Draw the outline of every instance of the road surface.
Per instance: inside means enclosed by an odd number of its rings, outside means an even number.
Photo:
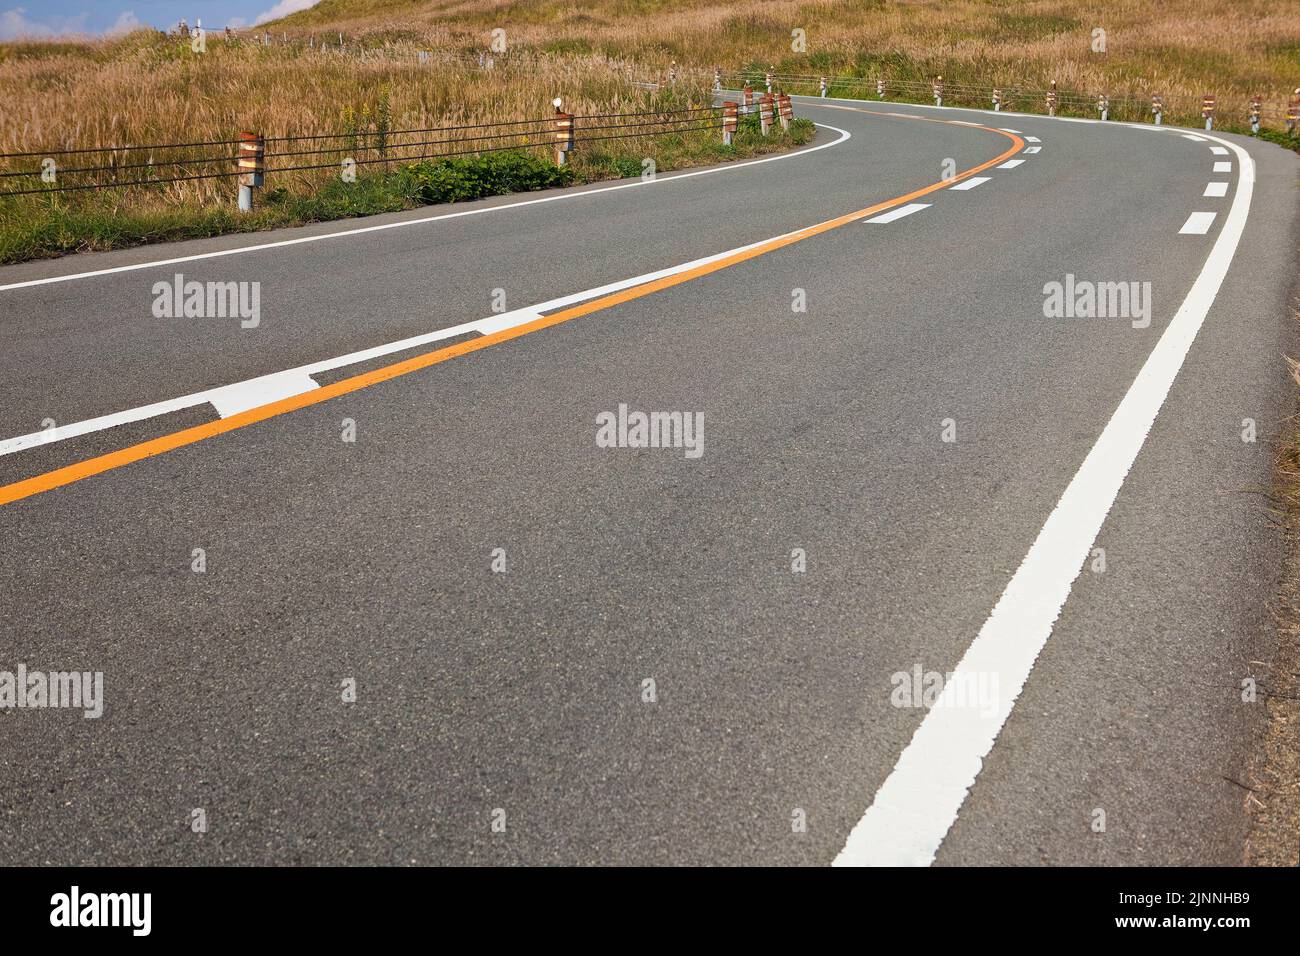
[[[1266,675],[1283,541],[1269,513],[1273,437],[1287,430],[1294,400],[1283,357],[1296,352],[1290,306],[1297,240],[1297,155],[1238,136],[866,102],[796,100],[796,110],[821,124],[811,149],[734,166],[347,222],[24,264],[0,270],[0,670],[103,672],[103,716],[56,708],[0,709],[0,840],[7,863],[1238,864],[1247,825],[1238,779],[1263,707],[1241,702],[1241,680]],[[256,327],[232,317],[157,317],[158,285],[179,281],[259,283]],[[603,447],[598,431],[621,407],[699,424],[681,447]],[[1048,316],[1051,283],[1138,283],[1127,313],[1112,317]],[[928,707],[910,691],[953,671],[974,681],[972,699]]]

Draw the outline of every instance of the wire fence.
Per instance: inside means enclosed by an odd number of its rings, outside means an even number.
[[[1104,90],[1089,92],[1022,85],[1017,83],[980,85],[967,82],[950,82],[937,77],[932,81],[846,76],[768,72],[761,70],[708,71],[696,69],[669,70],[682,76],[717,79],[730,89],[748,85],[765,90],[769,80],[774,90],[818,95],[824,81],[828,96],[847,93],[854,97],[907,102],[933,102],[937,86],[944,104],[993,108],[995,91],[1002,111],[1047,113],[1051,108],[1061,115],[1099,116],[1103,101],[1109,118],[1138,121],[1153,117],[1154,96],[1159,101],[1159,113],[1169,121],[1191,124],[1202,119],[1205,99],[1214,95],[1209,89],[1204,96],[1126,93],[1112,96]],[[1257,104],[1252,96],[1228,101],[1216,99],[1213,112],[1216,125],[1249,126],[1253,115],[1259,117],[1260,125],[1296,131],[1297,114],[1300,110],[1300,89],[1259,94]]]
[[[337,133],[258,137],[257,171],[266,177],[331,169],[343,172],[354,168],[537,148],[555,148],[562,139],[558,118],[571,122],[571,144],[642,138],[720,129],[721,107],[711,105],[619,113],[565,114],[512,121],[396,129],[373,127]],[[0,154],[0,197],[8,197],[163,185],[209,179],[221,180],[250,173],[238,165],[250,140],[242,138],[147,144],[52,150],[35,150]]]

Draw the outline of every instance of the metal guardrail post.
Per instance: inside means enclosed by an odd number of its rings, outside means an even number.
[[[260,134],[244,131],[239,134],[239,148],[237,162],[237,167],[240,171],[239,182],[238,207],[241,212],[251,212],[253,207],[252,189],[262,187],[264,182],[265,158],[264,138]]]

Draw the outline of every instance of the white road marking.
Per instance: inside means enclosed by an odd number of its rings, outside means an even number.
[[[990,181],[990,177],[982,177],[976,176],[962,181],[950,187],[953,190],[970,190],[985,182]]]
[[[1038,154],[1041,150],[1041,146],[1027,146],[1021,153],[1028,154]]]
[[[930,204],[922,203],[912,203],[904,206],[895,208],[875,217],[865,220],[866,223],[890,223],[924,209],[929,208]]]
[[[1003,131],[1017,134],[1021,134],[1021,131],[1015,129],[1007,128],[999,128]]]
[[[1216,217],[1216,213],[1199,211],[1192,213],[1179,231],[1179,234],[1196,234],[1201,235],[1207,233]]]
[[[653,179],[633,181],[576,192],[569,192],[498,205],[307,236],[185,256],[175,257],[102,269],[17,282],[0,285],[0,292],[120,273],[173,265],[181,263],[223,257],[427,224],[433,222],[498,212],[546,203],[576,199],[619,190],[669,182],[738,169],[763,163],[795,158],[838,145],[852,137],[848,131],[818,122],[819,127],[839,133],[839,139],[798,151],[699,170],[658,176]]]
[[[1033,668],[1127,476],[1222,285],[1246,225],[1255,179],[1255,165],[1247,152],[1236,144],[1216,139],[1236,152],[1241,168],[1236,193],[1222,229],[1192,287],[1049,517],[940,697],[953,704],[952,690],[995,675],[999,691],[996,711],[985,716],[972,707],[936,706],[928,711],[902,755],[834,861],[834,865],[929,865],[946,837]]]
[[[223,388],[209,400],[221,418],[226,418],[243,411],[319,388],[318,384],[308,375],[300,373],[284,372],[253,379],[239,385]]]
[[[1202,142],[1206,141],[1204,137],[1192,134],[1186,133],[1182,133],[1182,137],[1193,141]]]
[[[1232,168],[1232,165],[1230,161],[1222,161],[1213,163],[1213,172],[1231,172]]]
[[[1215,146],[1210,146],[1210,152],[1215,155],[1228,155],[1229,151],[1223,147]]]
[[[1003,169],[1010,169],[1018,167],[1026,161],[1022,159],[1013,159],[1001,164],[996,168]]]
[[[953,120],[948,120],[949,123],[958,125],[978,127],[982,127],[984,124],[969,121]]]
[[[1032,136],[1025,136],[1024,138],[1026,143],[1040,143],[1041,141],[1038,137]]]
[[[689,270],[784,237],[787,233],[698,259],[567,295],[501,314],[495,314],[469,322],[243,381],[195,393],[0,441],[0,456],[147,419],[207,403],[211,403],[222,417],[309,389],[310,376],[382,357],[464,334],[488,334],[536,320],[541,314]],[[254,401],[257,395],[272,396],[260,401]]]
[[[1206,187],[1203,196],[1208,197],[1222,197],[1226,196],[1228,186],[1229,182],[1209,182]]]
[[[914,115],[895,112],[886,112],[881,115],[895,117],[913,119],[920,119],[922,118]],[[863,101],[867,103],[871,101]]]

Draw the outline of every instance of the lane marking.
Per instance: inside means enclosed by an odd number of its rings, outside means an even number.
[[[1038,137],[1032,136],[1025,136],[1024,138],[1026,143],[1040,143],[1041,141]]]
[[[1218,146],[1210,146],[1210,152],[1215,155],[1228,155],[1229,151],[1225,148]]]
[[[946,837],[1046,643],[1127,476],[1223,283],[1245,228],[1255,181],[1255,165],[1247,152],[1232,142],[1216,139],[1237,153],[1241,168],[1235,195],[1223,228],[1192,287],[1057,504],[939,698],[944,705],[929,709],[896,764],[832,865],[930,865]],[[995,713],[955,705],[955,690],[971,687],[974,679],[985,687],[991,675],[997,677],[998,699]]]
[[[949,120],[948,122],[955,125],[959,125],[976,127],[980,127],[985,124],[970,121],[954,120]]]
[[[1216,216],[1216,212],[1192,212],[1178,234],[1204,234],[1208,232]]]
[[[1021,131],[1009,128],[1001,128],[1003,131],[1008,132],[1019,134]]]
[[[923,203],[912,203],[866,220],[867,223],[889,223],[910,215],[930,207],[931,204]]]
[[[1225,197],[1229,184],[1228,182],[1209,182],[1206,187],[1203,196],[1208,197]]]
[[[1022,159],[1012,159],[998,166],[999,169],[1011,169],[1023,164],[1026,161]]]
[[[879,203],[802,229],[708,257],[692,268],[676,267],[662,271],[656,280],[634,284],[637,279],[623,280],[603,288],[627,287],[531,320],[514,313],[522,322],[488,334],[416,356],[240,412],[5,485],[0,487],[0,505],[8,504],[195,443],[466,355],[546,328],[669,288],[863,219],[927,195],[984,171],[1018,152],[1025,144],[1019,137],[988,127],[979,127],[1012,140],[1014,145],[991,159],[959,173],[953,179],[943,180]],[[501,320],[501,315],[428,334],[445,338],[472,330],[480,322]],[[331,359],[292,371],[331,367],[341,359]],[[590,290],[554,302],[580,300],[593,294]],[[879,116],[877,111],[841,106],[835,108]],[[943,122],[919,117],[911,118],[921,122]]]
[[[1186,139],[1198,142],[1204,142],[1206,141],[1205,137],[1199,136],[1194,134],[1186,133],[1182,133],[1182,137]]]
[[[983,183],[990,181],[991,177],[973,177],[951,187],[952,190],[970,190]]]
[[[231,387],[221,390],[220,396],[214,396],[211,402],[220,417],[226,418],[243,411],[287,397],[316,389],[319,385],[307,374],[280,373],[254,379],[242,386]]]
[[[1222,161],[1213,163],[1213,172],[1232,172],[1232,165],[1230,161]]]
[[[763,163],[800,157],[841,144],[851,138],[851,134],[844,130],[816,122],[819,127],[840,133],[839,139],[797,151],[703,169],[659,176],[649,180],[640,180],[573,192],[569,192],[492,206],[422,217],[418,218],[227,249],[10,283],[0,285],[0,292],[173,265],[181,263],[224,257],[428,224],[434,222],[486,214],[546,203],[569,200],[664,182],[670,182],[739,169]]]
[[[1038,154],[1041,150],[1041,146],[1027,146],[1022,152],[1025,154]]]

